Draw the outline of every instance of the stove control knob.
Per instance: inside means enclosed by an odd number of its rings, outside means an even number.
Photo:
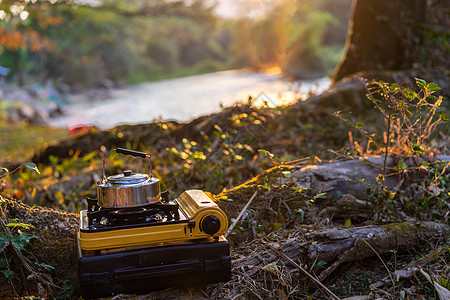
[[[213,216],[208,216],[204,218],[201,223],[200,229],[207,234],[212,235],[213,235],[219,231],[220,227],[221,226],[220,221],[217,217]]]

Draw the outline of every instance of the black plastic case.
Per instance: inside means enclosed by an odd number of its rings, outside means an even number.
[[[82,298],[93,298],[104,297],[122,293],[142,293],[174,286],[197,285],[231,280],[231,264],[229,243],[222,235],[218,241],[201,242],[184,245],[174,245],[142,249],[119,253],[85,257],[81,257],[78,264],[81,293]]]

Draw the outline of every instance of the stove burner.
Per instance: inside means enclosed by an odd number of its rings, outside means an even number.
[[[104,208],[93,205],[89,205],[87,216],[88,216],[88,220],[89,230],[110,229],[128,228],[129,226],[142,225],[147,225],[175,221],[180,221],[180,216],[179,209],[177,204],[167,203],[151,203],[139,207],[119,208]],[[88,202],[93,203],[94,199],[88,199]]]

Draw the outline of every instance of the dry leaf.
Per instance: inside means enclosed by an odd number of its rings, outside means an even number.
[[[262,266],[262,271],[263,270],[270,273],[274,274],[278,274],[280,272],[275,262],[271,262],[273,263],[268,264],[263,267]]]
[[[398,278],[407,278],[407,279],[412,277],[415,273],[416,269],[414,268],[410,268],[412,269],[404,269],[396,270],[394,273],[394,275]]]
[[[421,269],[420,270],[421,274],[433,285],[435,289],[439,296],[440,300],[446,300],[450,299],[450,291],[446,289],[446,288],[442,286],[434,280],[431,279],[430,275]]]

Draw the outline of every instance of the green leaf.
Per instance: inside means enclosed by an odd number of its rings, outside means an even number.
[[[300,208],[294,210],[296,215],[300,215],[301,221],[303,224],[304,218],[304,214],[305,214],[303,210]]]
[[[440,215],[440,212],[435,209],[433,209],[432,208],[431,213],[435,215]]]
[[[9,245],[11,241],[11,238],[8,236],[0,236],[0,249]]]
[[[28,163],[24,163],[23,165],[28,168],[35,171],[39,174],[40,174],[40,172],[35,164],[31,162],[26,162]]]
[[[403,88],[403,92],[404,92],[406,97],[409,99],[414,99],[412,98],[417,97],[417,94],[413,91],[409,89],[405,88],[404,90]]]
[[[248,220],[244,220],[244,223],[248,223],[247,224],[254,227],[255,226],[252,222]]]
[[[1,274],[2,272],[8,281],[9,280],[13,278],[17,275],[16,273],[10,270],[6,269],[7,270],[0,270]]]
[[[412,150],[417,154],[419,155],[423,155],[424,154],[424,150],[420,145],[416,144],[414,145]]]
[[[318,194],[313,198],[318,199],[326,199],[326,193],[320,193]]]
[[[349,228],[351,225],[351,219],[350,218],[345,221],[344,226],[345,228]]]
[[[6,268],[10,260],[8,260],[5,258],[0,258],[0,267],[1,269]]]
[[[449,117],[448,119],[446,112],[445,114],[444,112],[440,114],[439,119],[444,122],[445,122],[449,121]]]
[[[398,169],[403,169],[404,167],[404,162],[403,161],[399,161],[398,164]]]
[[[440,90],[440,87],[437,85],[433,83],[429,83],[427,86],[427,89],[432,90]]]
[[[293,190],[297,192],[301,192],[304,190],[302,188],[294,187],[292,187]]]
[[[19,250],[23,250],[29,243],[32,238],[38,238],[34,236],[29,236],[29,235],[25,233],[21,233],[23,234],[13,236],[11,242],[14,247]]]
[[[34,228],[34,226],[30,224],[28,224],[17,222],[11,222],[5,225],[8,227],[16,228],[19,227],[17,228],[22,228],[27,229]]]
[[[259,149],[258,152],[263,153],[263,154],[268,156],[272,158],[273,157],[275,157],[273,156],[275,155],[270,152],[264,149]]]
[[[423,80],[416,78],[416,83],[425,93],[426,89],[426,82]]]
[[[271,225],[273,233],[274,232],[279,230],[283,227],[282,223],[272,223]]]
[[[244,232],[245,231],[243,227],[239,226],[235,226],[237,227],[235,228],[241,232]]]
[[[48,271],[55,269],[53,266],[43,263],[35,262],[36,265],[43,268]]]
[[[364,126],[362,123],[358,122],[356,124],[357,129],[358,128],[363,128]]]
[[[286,178],[290,178],[291,174],[291,172],[289,171],[283,171],[282,173]]]
[[[424,80],[419,78],[415,78],[416,82],[416,83],[420,83],[419,82],[425,85],[428,83]]]
[[[379,174],[376,179],[377,182],[384,182],[385,180],[384,176],[381,174]]]
[[[391,84],[390,88],[393,89],[395,89],[399,88],[399,85],[396,83],[392,83],[394,84]]]
[[[338,190],[334,192],[331,200],[333,202],[335,202],[339,200],[341,196],[341,191]]]
[[[317,261],[315,265],[314,266],[314,267],[323,268],[324,268],[324,266],[328,263],[324,260],[321,260]]]

